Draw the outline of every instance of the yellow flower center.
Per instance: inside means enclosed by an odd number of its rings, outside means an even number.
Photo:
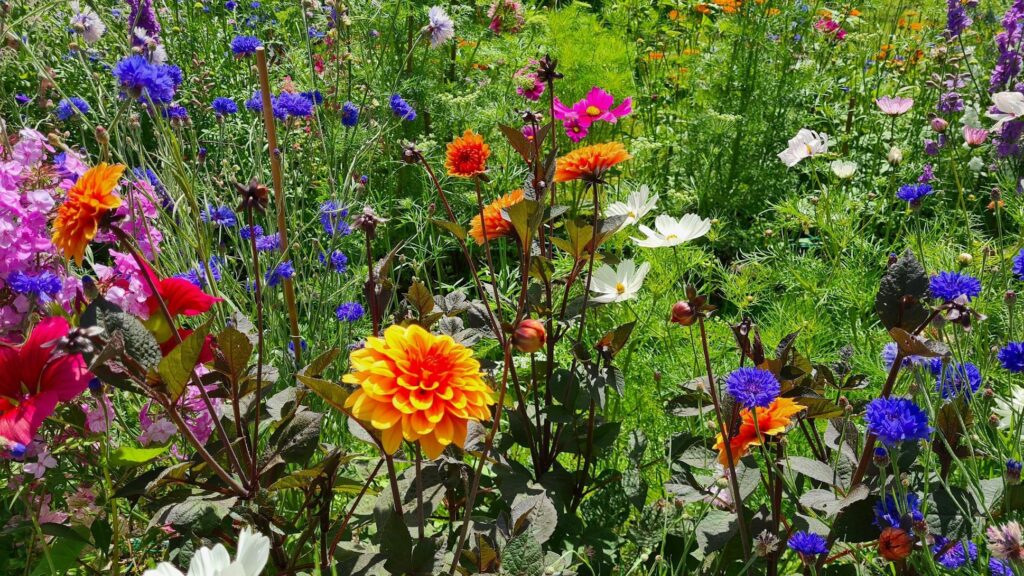
[[[621,282],[620,282],[616,284],[616,292],[621,295],[625,292],[626,288],[626,286]]]
[[[673,240],[678,239],[678,235],[674,234],[670,234],[666,236],[666,240]]]
[[[628,215],[629,218],[636,218],[637,214],[633,211],[629,211],[627,215]]]
[[[810,144],[805,144],[806,149],[808,156],[813,155],[813,150]]]
[[[586,113],[590,116],[596,116],[600,115],[600,111],[596,106],[592,105],[591,105],[586,108]]]

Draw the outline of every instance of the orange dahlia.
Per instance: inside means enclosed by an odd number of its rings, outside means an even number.
[[[621,162],[632,158],[619,141],[588,146],[573,151],[557,160],[555,182],[567,182],[583,178],[588,179],[600,178],[604,172]]]
[[[117,185],[125,169],[122,164],[110,165],[102,163],[84,172],[68,193],[65,202],[60,206],[54,223],[53,244],[64,253],[66,258],[74,257],[80,266],[83,260],[85,247],[96,235],[100,222],[108,211],[118,208],[122,202],[121,198],[113,194],[113,190]]]
[[[789,398],[779,397],[767,408],[756,408],[757,424],[756,429],[753,415],[749,409],[744,409],[740,411],[741,422],[738,434],[730,440],[730,448],[734,463],[747,453],[750,447],[760,445],[760,441],[757,432],[759,428],[761,437],[778,435],[784,433],[792,422],[791,417],[807,408]],[[718,458],[720,463],[724,466],[728,465],[728,457],[723,440],[723,435],[719,434],[716,438],[715,448],[719,453]]]
[[[468,178],[481,174],[486,171],[486,162],[490,154],[490,149],[481,136],[467,129],[462,136],[447,145],[446,168],[450,176]]]
[[[513,229],[512,224],[502,216],[502,211],[524,200],[524,194],[521,189],[517,189],[491,202],[491,203],[483,208],[483,216],[482,223],[480,213],[472,218],[469,233],[477,244],[481,245],[485,243],[484,231],[486,230],[486,241],[509,235]]]
[[[405,327],[394,325],[385,330],[383,338],[369,337],[364,348],[352,352],[350,356],[352,372],[344,376],[344,382],[360,386],[346,399],[345,407],[351,409],[352,415],[381,432],[383,448],[389,454],[397,451],[403,438],[411,442],[418,441],[428,457],[434,460],[450,444],[462,447],[465,442],[468,421],[490,419],[489,406],[495,403],[493,390],[483,381],[478,361],[472,357],[472,351],[445,335],[437,336],[416,325]]]

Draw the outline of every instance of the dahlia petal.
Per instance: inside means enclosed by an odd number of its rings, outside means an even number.
[[[446,444],[441,442],[432,434],[426,434],[419,438],[419,443],[426,457],[431,460],[437,459],[443,452]]]
[[[384,403],[377,403],[370,418],[370,422],[373,427],[379,430],[385,430],[395,425],[402,417],[402,413],[391,405]]]
[[[403,437],[401,427],[395,426],[382,431],[381,439],[383,450],[388,454],[393,454],[400,448]]]
[[[452,418],[447,417],[439,419],[434,428],[434,435],[438,441],[446,445],[451,443],[454,439],[455,429]]]

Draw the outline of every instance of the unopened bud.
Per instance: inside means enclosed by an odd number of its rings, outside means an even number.
[[[973,256],[969,253],[965,252],[958,255],[958,263],[962,266],[967,266],[971,264],[973,260]]]
[[[682,326],[690,326],[697,320],[697,313],[693,306],[688,302],[680,300],[674,304],[671,311],[671,321]]]
[[[948,126],[948,122],[942,118],[938,117],[933,117],[930,122],[932,130],[938,133],[944,133]]]
[[[894,146],[890,148],[890,149],[887,155],[887,160],[890,165],[894,166],[898,166],[902,162],[903,158],[903,153],[901,149]]]
[[[532,353],[542,349],[546,342],[546,331],[543,323],[535,319],[523,319],[516,328],[512,336],[512,343],[518,351],[525,353]]]

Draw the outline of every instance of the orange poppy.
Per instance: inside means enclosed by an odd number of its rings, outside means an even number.
[[[481,221],[480,213],[472,218],[469,234],[479,246],[485,243],[484,231],[486,230],[486,242],[501,237],[508,236],[512,230],[512,224],[503,217],[502,211],[507,208],[518,203],[524,199],[524,192],[520,189],[516,189],[492,202],[483,208],[483,225]]]
[[[445,165],[449,175],[464,178],[469,178],[484,173],[486,169],[486,162],[490,154],[490,149],[481,136],[468,129],[460,136],[447,145],[446,161]]]
[[[630,155],[620,142],[609,142],[584,147],[573,151],[558,159],[556,167],[555,182],[567,182],[579,179],[599,179],[604,172],[621,162],[630,159]]]
[[[101,221],[109,211],[118,208],[123,200],[113,193],[126,167],[120,164],[110,165],[102,163],[85,172],[68,192],[66,200],[59,208],[53,226],[52,242],[69,259],[73,257],[80,266],[82,264],[85,248],[96,235]]]
[[[758,434],[759,429],[761,437],[778,435],[784,433],[792,421],[791,417],[807,408],[789,398],[779,397],[767,408],[756,408],[757,424],[755,429],[754,417],[749,409],[744,409],[740,412],[741,422],[738,433],[730,440],[730,450],[734,462],[738,460],[749,451],[750,446],[756,446],[761,444]],[[715,448],[719,453],[719,462],[724,466],[728,465],[728,458],[722,434],[717,434]]]
[[[469,421],[481,421],[490,419],[489,406],[495,403],[493,390],[483,381],[479,362],[474,358],[471,350],[446,335],[434,335],[417,325],[406,327],[395,325],[386,329],[382,338],[370,337],[363,348],[352,352],[349,357],[353,371],[344,376],[343,381],[360,387],[346,399],[345,407],[351,409],[353,416],[380,431],[383,449],[390,455],[398,449],[403,439],[419,443],[429,459],[436,459],[448,445],[464,446]]]

